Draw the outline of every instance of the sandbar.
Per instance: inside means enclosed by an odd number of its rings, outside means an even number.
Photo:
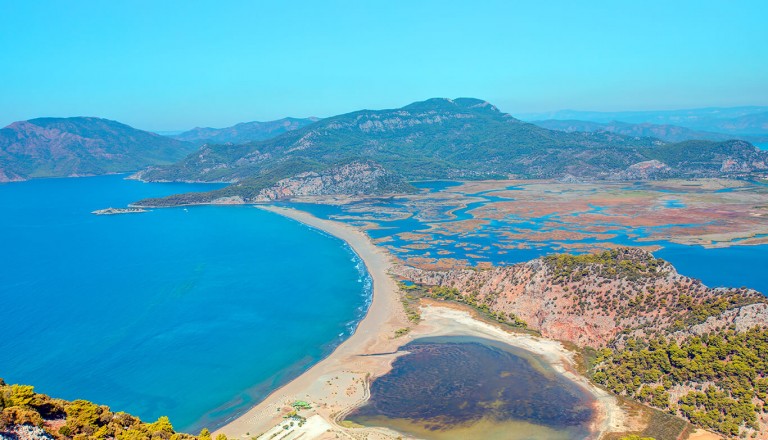
[[[290,208],[261,205],[259,208],[288,217],[342,239],[354,250],[363,261],[373,281],[373,298],[370,308],[355,332],[332,353],[297,378],[273,392],[262,402],[216,431],[225,434],[230,438],[333,439],[382,439],[407,438],[401,434],[381,428],[352,427],[343,422],[344,416],[369,397],[368,385],[372,379],[388,373],[395,358],[402,353],[397,349],[414,339],[429,336],[473,336],[496,340],[533,352],[549,363],[558,371],[588,390],[595,398],[596,415],[592,427],[596,438],[604,432],[619,432],[627,430],[628,417],[613,395],[595,386],[575,369],[575,355],[560,342],[521,333],[513,333],[493,324],[476,319],[471,310],[427,300],[421,306],[421,321],[417,324],[408,321],[400,299],[399,288],[390,273],[395,260],[386,250],[375,245],[365,233],[347,224],[317,218],[308,213]],[[291,426],[285,417],[292,409],[289,404],[297,400],[304,400],[312,404],[312,409],[299,412],[309,421],[301,427]],[[404,336],[396,337],[396,331],[410,329]]]

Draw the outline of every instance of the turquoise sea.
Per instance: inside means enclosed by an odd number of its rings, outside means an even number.
[[[213,427],[250,407],[270,391],[315,363],[348,336],[366,310],[370,299],[370,281],[361,262],[343,242],[288,219],[250,207],[196,207],[155,210],[147,213],[96,217],[91,211],[111,206],[122,207],[141,198],[215,188],[211,185],[151,184],[123,180],[123,175],[89,178],[40,180],[0,185],[0,244],[0,315],[3,321],[0,342],[0,376],[10,383],[32,383],[38,391],[66,399],[84,398],[152,420],[167,414],[176,428],[195,432],[203,426]]]
[[[11,383],[30,383],[41,392],[68,399],[84,398],[152,420],[167,414],[177,429],[194,433],[204,426],[215,427],[241,413],[275,389],[321,359],[350,334],[369,306],[371,283],[362,263],[343,242],[293,221],[252,207],[210,206],[153,210],[147,213],[97,217],[89,212],[106,207],[123,207],[136,200],[182,192],[210,190],[218,185],[150,184],[124,180],[122,175],[75,179],[52,179],[0,185],[0,244],[0,312],[3,336],[0,340],[0,377]],[[681,273],[700,278],[711,286],[748,286],[768,293],[766,246],[736,246],[722,250],[663,243],[656,255],[671,261]],[[497,238],[492,225],[477,236],[457,236],[465,244],[440,244],[453,257],[505,265],[557,251],[549,246],[498,253],[492,246]],[[387,227],[368,231],[373,238],[394,237],[387,244],[397,256],[406,251],[396,233],[424,230],[425,222],[410,218],[384,222]],[[372,205],[342,207],[299,205],[323,218],[339,218],[356,225],[355,216],[368,216]],[[621,244],[650,244],[629,238],[626,231],[617,231]],[[455,182],[421,184],[432,192]],[[470,206],[453,212],[458,219],[467,216]],[[386,201],[388,207],[406,203],[398,198]],[[541,224],[533,221],[528,227],[535,231]]]

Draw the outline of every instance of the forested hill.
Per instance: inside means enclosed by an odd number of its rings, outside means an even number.
[[[577,120],[560,120],[551,119],[530,122],[545,128],[569,132],[608,132],[628,136],[654,137],[667,142],[680,142],[688,140],[699,140],[724,141],[738,139],[757,144],[768,142],[768,135],[751,135],[720,133],[697,130],[670,124],[632,123],[613,121],[605,123]]]
[[[141,172],[135,177],[151,181],[212,181],[239,182],[239,189],[230,189],[245,199],[278,181],[306,172],[323,172],[340,164],[355,161],[371,162],[406,180],[430,179],[561,178],[602,179],[635,179],[668,177],[743,176],[767,169],[768,155],[746,142],[738,141],[715,142],[699,141],[671,144],[652,138],[623,136],[612,133],[569,133],[551,130],[517,120],[485,101],[469,98],[451,100],[440,98],[414,103],[399,109],[387,110],[364,110],[328,118],[269,140],[238,145],[206,145],[180,162],[170,166],[156,167]],[[198,194],[184,201],[203,203],[213,201],[216,195]],[[179,200],[171,198],[154,204],[176,204]]]
[[[570,132],[609,132],[629,136],[640,136],[657,138],[666,142],[678,142],[688,140],[703,140],[722,141],[734,139],[736,137],[727,134],[693,130],[685,127],[666,124],[634,123],[628,123],[617,121],[613,121],[606,123],[576,120],[559,120],[552,119],[531,122],[537,125],[549,129]]]
[[[0,130],[0,182],[25,180],[31,178],[97,175],[121,172],[130,172],[152,165],[169,164],[181,159],[195,149],[194,145],[137,129],[115,121],[91,117],[75,117],[71,118],[42,118],[16,122]]]
[[[193,129],[170,137],[179,140],[192,143],[196,145],[202,145],[206,143],[215,144],[219,144],[232,143],[236,144],[263,140],[275,137],[289,131],[295,130],[316,122],[319,118],[284,118],[278,120],[262,122],[258,121],[240,123],[230,127],[222,128],[204,128],[198,127]]]
[[[472,268],[446,271],[432,271],[397,265],[395,274],[415,284],[404,287],[410,296],[425,296],[469,304],[493,318],[519,327],[524,326],[547,337],[597,349],[599,353],[591,371],[594,380],[616,394],[627,396],[684,418],[697,425],[731,437],[768,439],[768,364],[768,298],[749,289],[711,288],[678,273],[672,265],[640,249],[621,248],[588,255],[552,255],[524,263],[476,270]]]

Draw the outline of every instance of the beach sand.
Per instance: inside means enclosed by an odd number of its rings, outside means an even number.
[[[420,337],[433,336],[464,335],[497,340],[536,353],[560,372],[590,391],[596,397],[596,415],[592,430],[601,433],[627,430],[627,416],[615,397],[591,384],[585,377],[576,371],[574,353],[566,349],[560,342],[519,333],[514,333],[474,318],[472,311],[427,300],[421,307],[422,320],[416,325],[408,321],[401,304],[397,284],[389,273],[394,261],[387,251],[377,246],[362,232],[349,225],[317,218],[305,212],[284,207],[260,206],[260,208],[291,218],[340,238],[349,244],[364,262],[373,280],[373,299],[368,312],[353,335],[338,347],[333,353],[300,376],[274,392],[262,402],[217,431],[231,438],[253,438],[269,432],[260,438],[300,439],[380,439],[407,438],[400,434],[384,429],[341,426],[344,415],[368,398],[368,382],[388,372],[400,346]],[[303,400],[312,404],[312,409],[299,412],[309,420],[301,427],[293,426],[283,417],[293,409],[289,405],[296,400]],[[395,338],[395,331],[409,327],[407,335]]]

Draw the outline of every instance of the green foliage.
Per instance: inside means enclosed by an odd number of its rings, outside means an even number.
[[[395,333],[395,338],[398,338],[403,336],[410,332],[410,328],[406,327],[407,328],[401,328],[396,330]]]
[[[742,141],[734,141],[716,142],[697,140],[691,140],[665,145],[664,148],[654,148],[644,149],[643,152],[647,157],[661,161],[672,167],[683,167],[691,169],[703,169],[706,165],[710,167],[719,162],[721,165],[725,159],[748,155],[750,151],[744,151],[750,149],[755,149],[749,143]]]
[[[627,340],[624,348],[616,351],[604,349],[597,358],[593,379],[615,393],[630,396],[655,407],[680,414],[696,425],[730,436],[739,435],[745,428],[758,429],[757,416],[762,407],[768,402],[768,329],[754,328],[746,332],[724,331],[698,336],[688,337],[679,343],[660,337],[646,343],[632,339]],[[669,390],[677,385],[695,388],[674,402],[670,400]],[[753,404],[756,399],[760,405]]]
[[[421,315],[417,305],[418,297],[419,287],[414,284],[407,284],[399,281],[398,285],[400,289],[402,305],[407,317],[410,322],[417,323],[421,320]]]
[[[10,392],[7,399],[4,399],[9,407],[17,406],[20,407],[31,407],[35,397],[34,387],[25,385],[10,385]]]
[[[577,282],[586,277],[616,278],[634,281],[644,278],[654,278],[666,275],[663,260],[655,259],[650,253],[638,252],[632,249],[620,248],[592,254],[575,255],[567,254],[559,254],[546,256],[542,259],[547,263],[552,272],[555,283]]]
[[[444,301],[452,301],[468,305],[472,307],[486,316],[500,323],[513,327],[527,330],[528,326],[526,322],[513,313],[508,313],[501,311],[496,311],[492,310],[487,302],[479,299],[477,293],[462,294],[458,289],[452,287],[440,286],[425,286],[414,285],[407,287],[408,295],[416,295]]]
[[[655,440],[654,438],[650,437],[642,437],[639,435],[633,434],[631,435],[625,436],[620,438],[619,440]]]
[[[0,413],[0,430],[7,426],[18,425],[25,425],[42,426],[43,420],[39,413],[30,408],[18,407],[12,406],[3,409]]]
[[[192,195],[173,196],[164,200],[141,201],[143,205],[159,206],[186,203],[203,203],[224,195],[247,196],[286,177],[305,171],[319,171],[328,167],[353,160],[371,160],[407,180],[452,179],[503,179],[512,176],[523,178],[554,178],[570,174],[593,178],[624,171],[631,165],[655,159],[666,160],[679,167],[663,176],[720,176],[724,153],[748,164],[768,160],[768,155],[743,142],[733,141],[718,143],[704,141],[676,144],[665,144],[650,138],[624,136],[608,133],[570,133],[550,130],[514,119],[481,100],[465,98],[453,100],[433,99],[412,104],[401,109],[375,111],[365,110],[328,118],[269,140],[238,145],[207,145],[175,165],[146,172],[143,177],[150,180],[191,180],[240,182],[217,192]]]
[[[173,428],[167,416],[160,416],[157,421],[153,423],[148,426],[150,432],[154,435],[158,435],[162,436],[162,434],[173,434],[174,432]]]
[[[47,430],[44,421],[65,418],[65,424],[58,429],[46,431],[52,436],[61,440],[109,439],[132,440],[211,440],[210,432],[205,428],[197,438],[188,434],[176,433],[167,417],[163,416],[153,423],[144,423],[138,418],[123,412],[113,413],[107,406],[101,406],[85,400],[65,401],[34,392],[33,387],[24,385],[7,385],[0,378],[0,431],[12,426],[25,424],[39,426]],[[220,434],[215,438],[219,440],[227,439]]]

